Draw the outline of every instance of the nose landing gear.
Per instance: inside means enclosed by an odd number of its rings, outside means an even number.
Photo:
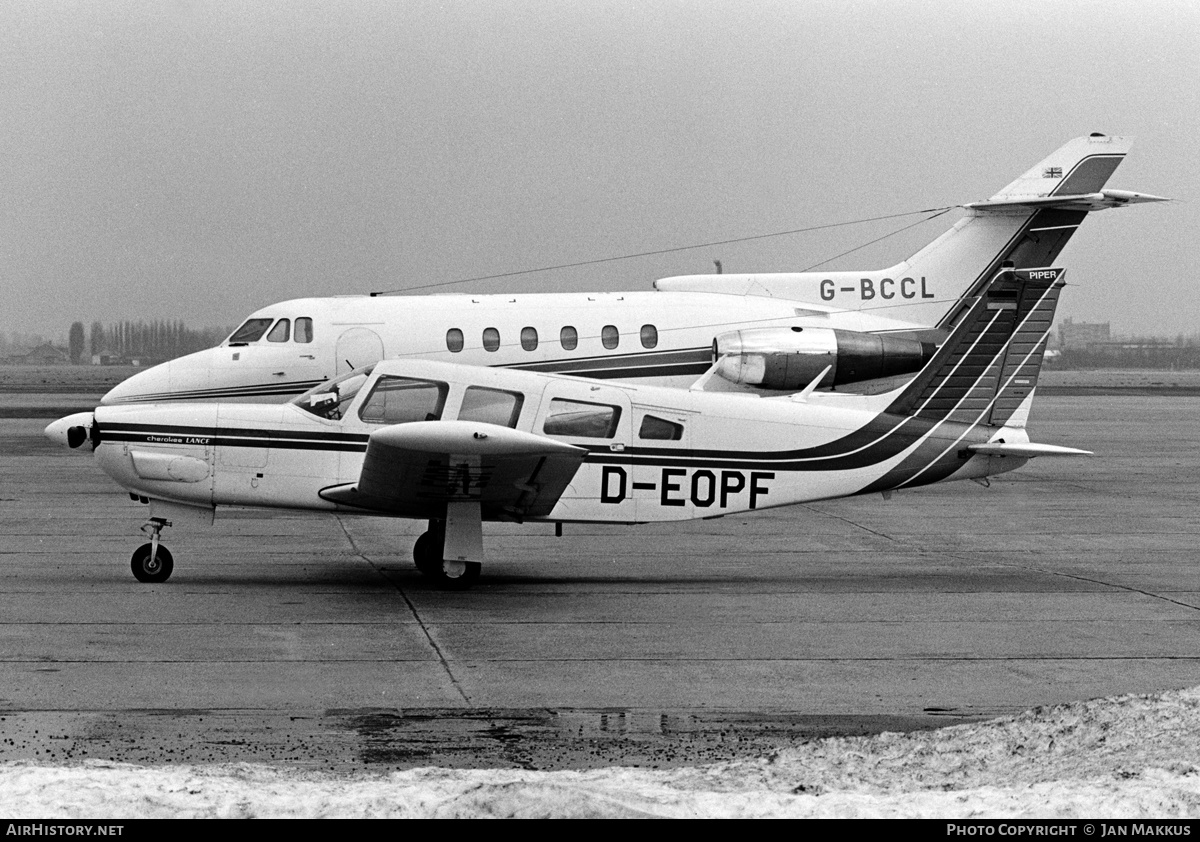
[[[141,583],[164,583],[170,576],[173,570],[173,557],[167,548],[159,544],[160,534],[163,528],[171,524],[163,518],[152,518],[140,528],[146,534],[151,537],[151,541],[135,550],[131,558],[131,569],[134,576]]]

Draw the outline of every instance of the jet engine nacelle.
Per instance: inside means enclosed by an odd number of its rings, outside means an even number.
[[[875,334],[829,328],[784,327],[750,329],[718,335],[714,341],[714,354],[718,361],[717,373],[731,382],[768,389],[798,391],[809,385],[827,366],[831,368],[818,385],[828,387],[914,373],[931,357],[937,345],[906,335]]]

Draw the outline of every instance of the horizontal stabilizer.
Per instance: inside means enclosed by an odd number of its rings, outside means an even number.
[[[977,211],[1002,211],[1016,209],[1049,209],[1053,208],[1092,211],[1125,206],[1131,204],[1170,201],[1170,198],[1122,190],[1104,190],[1099,192],[1067,195],[1017,196],[965,204],[964,208]]]
[[[1061,446],[1031,443],[1032,442],[1020,443],[993,442],[988,443],[968,445],[968,449],[976,453],[987,455],[1029,458],[1040,456],[1064,456],[1095,455],[1090,451]]]

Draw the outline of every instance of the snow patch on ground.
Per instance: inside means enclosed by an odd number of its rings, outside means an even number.
[[[1059,818],[1200,818],[1200,687],[1186,690],[1038,708],[1013,717],[916,733],[824,739],[758,759],[663,771],[617,768],[583,771],[461,770],[432,768],[342,776],[248,764],[205,766],[148,766],[92,761],[61,767],[22,761],[0,764],[0,814],[20,818],[379,817],[792,817]]]

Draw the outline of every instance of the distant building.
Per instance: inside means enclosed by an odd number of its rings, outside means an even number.
[[[1058,327],[1059,347],[1064,350],[1085,349],[1096,344],[1109,342],[1111,338],[1110,323],[1075,323],[1069,318],[1060,322]]]
[[[33,365],[50,365],[69,364],[70,360],[67,350],[56,347],[49,343],[45,343],[28,351],[9,356],[4,361],[10,364]]]

